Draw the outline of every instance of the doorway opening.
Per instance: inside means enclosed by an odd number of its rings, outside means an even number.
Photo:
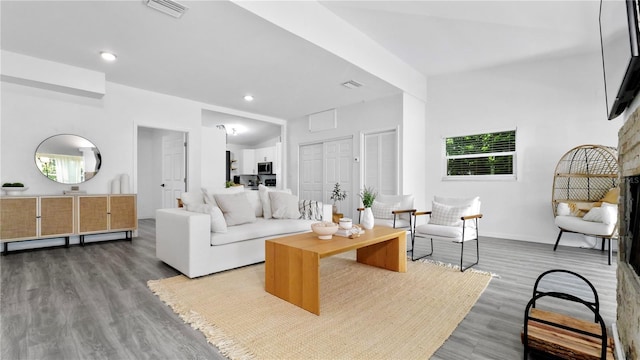
[[[139,126],[137,133],[137,185],[138,215],[139,219],[155,218],[155,210],[162,208],[173,208],[178,206],[177,198],[181,197],[181,193],[187,190],[187,133],[180,131]]]

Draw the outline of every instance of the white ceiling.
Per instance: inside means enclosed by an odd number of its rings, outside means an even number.
[[[479,1],[320,1],[323,5],[363,32],[417,70],[428,76],[479,69],[534,58],[589,51],[599,51],[600,44],[598,22],[599,0],[591,0]]]
[[[0,2],[1,48],[6,50],[104,72],[108,81],[240,110],[285,119],[292,119],[328,109],[395,94],[398,89],[353,65],[227,1],[180,1],[190,8],[181,19],[176,19],[147,7],[142,0],[114,1],[4,1]],[[462,71],[566,53],[599,50],[598,17],[599,1],[515,1],[321,1],[323,5],[419,71],[429,76]],[[101,61],[97,53],[109,49],[118,55],[118,62],[108,64]],[[339,84],[352,79],[362,83],[364,87],[352,91]],[[250,103],[243,101],[244,94],[252,94],[256,99]]]

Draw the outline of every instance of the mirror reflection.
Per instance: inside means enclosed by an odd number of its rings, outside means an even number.
[[[55,135],[44,140],[38,147],[35,154],[35,158],[36,166],[43,175],[52,180],[64,184],[78,184],[87,181],[97,174],[101,166],[101,156],[99,151],[95,145],[90,141],[80,136],[67,134]]]

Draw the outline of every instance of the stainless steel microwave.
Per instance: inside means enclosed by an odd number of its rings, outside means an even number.
[[[258,174],[261,175],[267,175],[272,174],[272,162],[260,162],[257,164],[258,170]]]

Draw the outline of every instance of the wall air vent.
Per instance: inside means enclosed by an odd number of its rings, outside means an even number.
[[[342,85],[350,89],[353,89],[358,88],[363,86],[364,85],[354,80],[349,80],[349,81],[342,83]]]
[[[176,18],[180,18],[188,8],[183,5],[171,0],[145,0],[147,6],[167,14]]]

